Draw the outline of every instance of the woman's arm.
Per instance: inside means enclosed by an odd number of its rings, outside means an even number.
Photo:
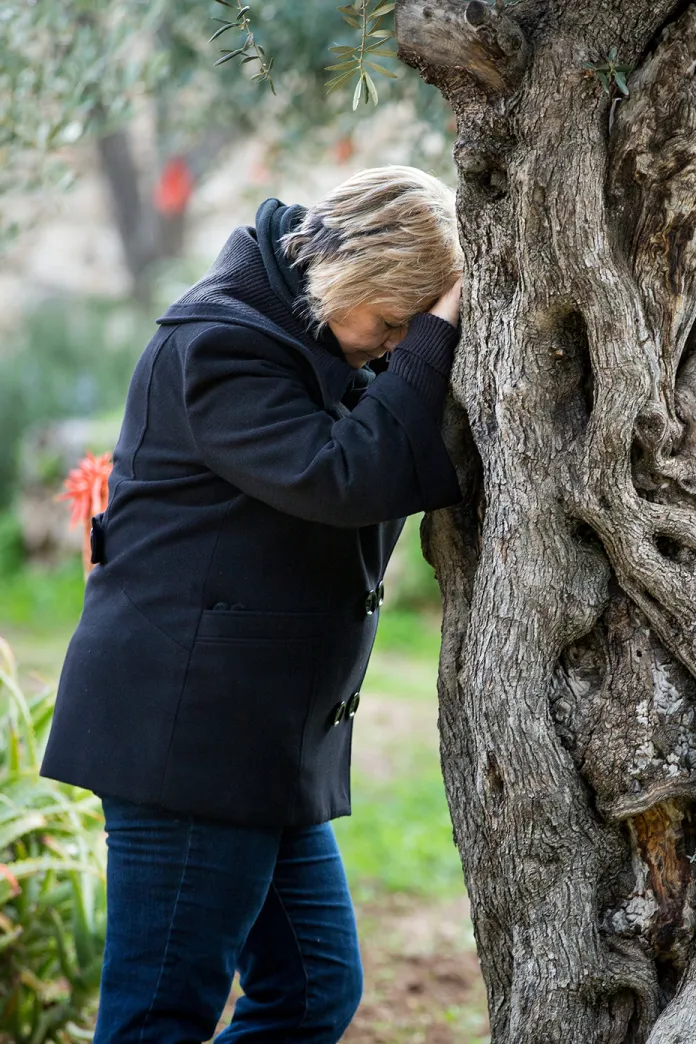
[[[368,525],[457,502],[461,497],[454,470],[439,432],[439,418],[447,377],[437,376],[441,383],[433,396],[418,390],[422,364],[411,361],[415,380],[409,381],[409,359],[402,374],[386,372],[375,379],[350,415],[338,421],[314,402],[291,355],[266,336],[248,328],[216,326],[192,342],[187,355],[185,396],[189,426],[205,465],[245,493],[279,510],[312,521],[347,527]],[[417,336],[423,339],[423,330],[408,335],[397,349],[418,357]]]

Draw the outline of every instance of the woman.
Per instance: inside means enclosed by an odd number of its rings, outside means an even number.
[[[93,520],[93,570],[87,586],[83,615],[68,650],[42,773],[96,791],[103,799],[109,848],[107,939],[95,1044],[199,1044],[214,1033],[237,967],[245,994],[218,1042],[314,1042],[336,1044],[355,1012],[361,992],[361,970],[352,905],[329,820],[350,813],[349,766],[352,725],[384,595],[383,574],[406,515],[455,503],[461,494],[438,428],[457,334],[460,260],[453,193],[435,178],[407,166],[363,170],[307,210],[268,199],[258,210],[256,228],[237,228],[207,275],[168,310],[135,369],[115,457],[107,512]],[[393,352],[377,376],[369,363]]]

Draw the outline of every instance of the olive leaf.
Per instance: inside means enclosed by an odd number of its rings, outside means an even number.
[[[214,20],[221,23],[221,27],[214,33],[208,42],[212,42],[229,29],[236,29],[246,34],[246,40],[240,47],[222,52],[222,56],[213,65],[218,66],[242,54],[242,64],[252,61],[258,61],[260,70],[251,77],[251,81],[266,81],[275,96],[276,91],[271,75],[273,59],[266,61],[263,47],[256,43],[249,14],[251,6],[243,4],[237,0],[234,22],[215,18]],[[217,0],[217,2],[228,8],[234,9],[234,5],[227,0]]]
[[[337,9],[343,16],[343,20],[352,27],[360,30],[360,37],[355,46],[336,45],[328,49],[340,60],[334,64],[327,66],[326,70],[340,73],[326,83],[327,94],[345,85],[353,76],[357,75],[353,96],[353,110],[357,109],[361,100],[377,105],[379,100],[378,91],[374,80],[368,71],[368,66],[373,72],[391,79],[398,78],[396,73],[374,60],[375,55],[385,58],[396,58],[396,50],[385,46],[386,42],[394,38],[393,29],[383,27],[383,19],[394,11],[396,3],[379,0],[355,0],[354,4],[341,6]]]
[[[632,70],[631,65],[617,64],[618,50],[614,44],[609,50],[605,61],[598,63],[586,62],[581,63],[587,71],[598,79],[605,93],[612,95],[612,81],[623,95],[628,96],[629,92],[626,79]]]

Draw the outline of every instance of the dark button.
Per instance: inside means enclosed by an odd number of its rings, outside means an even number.
[[[347,702],[346,707],[347,715],[350,719],[354,717],[357,711],[360,701],[360,693],[358,692],[352,694]]]
[[[213,609],[215,611],[229,611],[230,607],[229,603],[223,602],[218,602],[214,604]]]
[[[378,592],[374,590],[370,590],[367,595],[365,601],[365,612],[367,616],[372,616],[379,606]]]
[[[93,564],[101,563],[104,559],[104,533],[100,516],[96,516],[91,519],[90,540],[90,562]]]
[[[384,584],[381,580],[377,588],[378,606],[380,607],[384,604],[385,590]]]
[[[340,724],[345,714],[347,705],[346,702],[341,702],[333,709],[331,717],[331,723],[334,727]]]

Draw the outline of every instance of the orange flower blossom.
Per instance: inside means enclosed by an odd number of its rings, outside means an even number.
[[[113,466],[110,452],[97,457],[88,451],[76,468],[71,469],[64,483],[66,492],[58,496],[57,500],[71,501],[71,529],[83,524],[83,561],[86,575],[91,569],[90,533],[92,517],[106,510],[108,495],[108,479]]]

